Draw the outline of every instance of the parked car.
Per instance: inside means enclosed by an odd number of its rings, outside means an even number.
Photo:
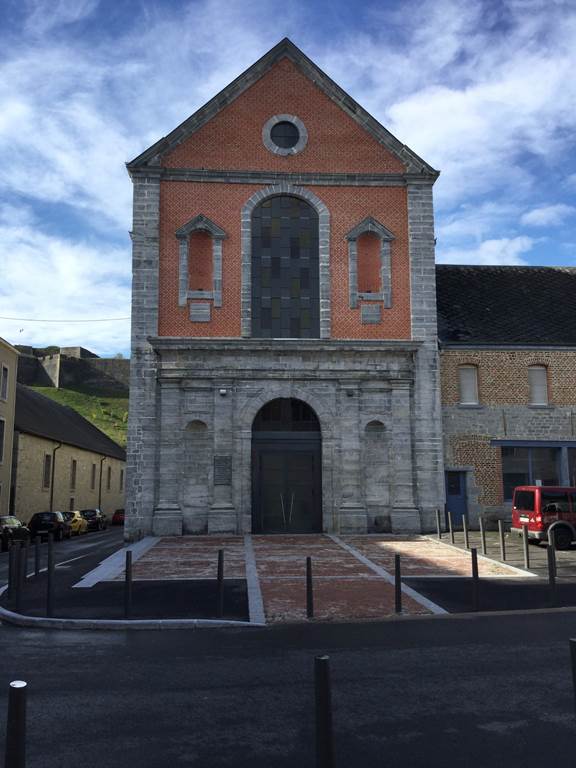
[[[118,509],[113,513],[112,520],[112,525],[124,525],[124,520],[125,514],[124,509]]]
[[[88,526],[87,520],[81,515],[79,511],[68,511],[63,513],[64,518],[70,527],[72,535],[79,535],[87,532]]]
[[[576,487],[546,486],[519,486],[514,489],[512,513],[512,522],[511,533],[523,534],[523,525],[527,525],[529,541],[536,542],[547,541],[553,533],[556,549],[568,549],[576,538]]]
[[[29,523],[30,534],[32,539],[39,535],[42,539],[52,533],[56,541],[61,541],[66,538],[69,539],[72,534],[72,530],[70,526],[64,518],[63,514],[59,511],[53,512],[45,512],[35,513],[32,517]]]
[[[6,551],[12,541],[27,541],[30,537],[30,531],[22,522],[15,517],[11,516],[0,516],[0,547],[1,551]]]
[[[80,513],[87,522],[88,530],[104,530],[107,528],[108,522],[106,515],[98,508],[90,509],[81,510]]]

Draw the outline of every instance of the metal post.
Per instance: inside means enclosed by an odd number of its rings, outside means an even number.
[[[484,523],[484,519],[481,514],[479,517],[479,527],[481,540],[482,554],[487,556],[486,535],[485,527]]]
[[[477,548],[473,547],[471,551],[472,579],[472,610],[476,612],[479,610],[479,580],[478,563]]]
[[[224,614],[224,550],[219,548],[218,553],[217,576],[217,610],[216,612],[217,618],[222,618]]]
[[[125,619],[130,619],[132,614],[132,550],[127,550],[125,554],[125,583],[124,606],[124,613]]]
[[[395,589],[395,612],[399,615],[402,611],[402,593],[401,570],[400,555],[395,553],[395,583],[394,581]]]
[[[436,511],[436,518],[437,536],[438,540],[442,538],[441,517],[439,508]]]
[[[550,607],[554,607],[556,604],[556,582],[555,577],[554,556],[552,548],[548,546],[547,551],[548,577],[549,581],[549,603]]]
[[[316,733],[316,768],[334,768],[335,764],[333,734],[331,692],[329,656],[316,656],[314,661],[315,687]]]
[[[452,515],[450,510],[447,510],[447,514],[449,533],[451,542],[454,546],[455,542],[454,531],[453,526]]]
[[[34,569],[35,575],[35,579],[38,579],[40,574],[40,562],[41,558],[40,553],[40,549],[41,541],[39,536],[36,536],[35,541],[35,565]]]
[[[557,577],[557,566],[556,545],[556,541],[554,531],[551,536],[549,534],[549,540],[548,547],[551,551],[554,571],[554,576]]]
[[[24,543],[24,564],[25,562],[24,571],[24,581],[28,581],[28,570],[29,556],[30,544],[29,539],[26,539]]]
[[[465,513],[462,518],[462,522],[464,538],[464,546],[466,550],[470,549],[469,542],[469,535],[467,515]]]
[[[528,527],[527,523],[522,525],[523,537],[523,543],[524,565],[525,569],[529,570],[530,568],[529,538],[528,533]]]
[[[26,699],[27,683],[23,681],[12,681],[9,686],[5,762],[5,768],[25,768],[26,758]]]
[[[25,560],[26,550],[22,542],[17,548],[16,569],[16,579],[15,602],[15,610],[17,613],[21,613],[22,603],[22,598],[24,586],[26,567],[26,558]]]
[[[575,699],[575,707],[576,705],[576,639],[570,639],[569,642],[571,659],[572,673],[573,684],[573,688]]]
[[[15,586],[16,564],[15,560],[16,556],[16,549],[13,542],[9,545],[8,558],[9,571],[8,574],[8,584],[7,597],[10,602],[12,602],[14,598]]]
[[[46,605],[46,617],[53,617],[54,599],[54,562],[53,539],[53,533],[48,533],[47,566],[47,582]]]
[[[312,558],[308,556],[306,559],[306,608],[307,618],[310,619],[314,618],[314,606],[313,589],[312,566]]]
[[[498,526],[500,545],[501,560],[504,561],[506,560],[506,551],[504,533],[503,522],[500,518],[498,521]]]

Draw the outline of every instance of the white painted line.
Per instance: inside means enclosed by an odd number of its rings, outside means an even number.
[[[390,584],[394,585],[395,581],[394,577],[382,567],[374,563],[353,547],[347,544],[335,535],[327,534],[334,542],[344,549]],[[438,605],[424,597],[414,590],[403,583],[402,586],[402,592],[435,614],[447,614],[448,612]]]
[[[516,574],[531,578],[531,577],[538,578],[540,577],[532,572],[489,557],[477,552],[478,559],[500,566],[509,570]],[[448,547],[449,549],[456,550],[463,554],[467,554],[471,556],[470,551],[442,540],[439,540],[431,536],[426,539],[440,546]],[[480,578],[494,578],[491,576],[486,576]]]
[[[75,588],[89,588],[101,581],[113,580],[122,573],[125,566],[125,551],[130,550],[133,554],[132,562],[134,563],[156,544],[160,539],[156,537],[149,536],[144,538],[137,542],[128,546],[120,549],[101,562],[96,568],[84,575],[80,581],[72,586]]]
[[[245,534],[244,539],[245,565],[250,623],[264,625],[266,621],[260,584],[258,575],[252,538],[250,534]]]

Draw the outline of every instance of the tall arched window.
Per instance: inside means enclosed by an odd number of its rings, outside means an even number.
[[[320,333],[319,240],[318,236],[319,226],[318,214],[313,207],[301,198],[290,195],[278,195],[265,200],[254,209],[252,216],[251,283],[252,336],[268,338],[319,338]]]

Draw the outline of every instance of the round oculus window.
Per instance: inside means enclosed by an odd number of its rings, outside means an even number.
[[[282,121],[277,123],[271,128],[270,135],[271,141],[278,147],[284,149],[289,149],[294,147],[298,144],[300,137],[300,132],[298,128],[294,123],[287,121]]]

